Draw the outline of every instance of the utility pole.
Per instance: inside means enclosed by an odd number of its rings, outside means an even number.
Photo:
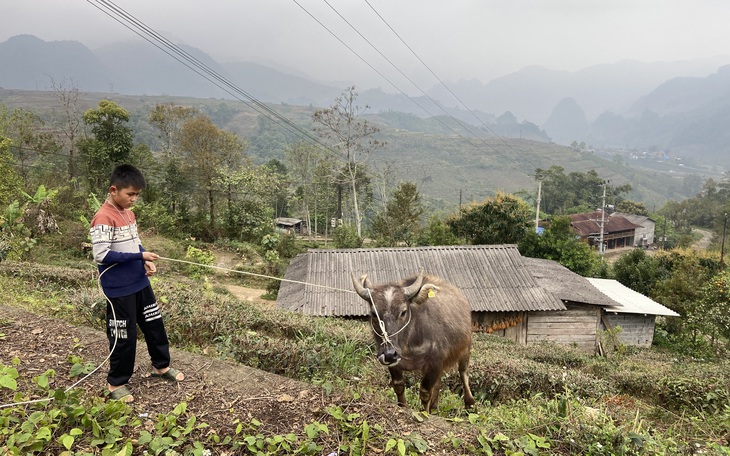
[[[602,256],[605,252],[604,245],[604,227],[605,219],[606,197],[606,188],[608,181],[603,181],[603,193],[602,198],[601,217],[600,232],[599,247],[599,252]]]
[[[721,267],[724,267],[724,249],[726,230],[728,218],[728,214],[726,213],[725,212],[724,217],[723,234],[721,244],[721,252],[720,263]]]
[[[538,233],[539,225],[539,214],[540,210],[541,194],[541,186],[542,182],[540,179],[538,182],[538,191],[536,203],[536,207],[535,228],[535,232]]]

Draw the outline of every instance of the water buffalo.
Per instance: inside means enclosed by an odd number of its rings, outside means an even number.
[[[400,406],[406,405],[403,371],[421,371],[423,375],[420,390],[420,399],[424,410],[428,413],[437,407],[443,372],[457,365],[464,393],[464,402],[467,409],[475,403],[469,387],[468,370],[472,338],[471,309],[463,293],[454,286],[439,278],[427,275],[422,272],[418,276],[394,283],[373,286],[365,274],[359,279],[353,274],[352,278],[357,294],[370,304],[370,321],[374,338],[378,347],[377,359],[389,369],[392,385]]]

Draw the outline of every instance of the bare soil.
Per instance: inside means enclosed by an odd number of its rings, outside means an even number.
[[[328,424],[331,433],[323,443],[325,455],[337,451],[339,435],[336,423],[332,422],[326,411],[329,406],[338,406],[350,413],[358,413],[372,425],[378,423],[383,427],[385,435],[406,435],[416,431],[429,442],[430,454],[460,454],[438,444],[449,432],[468,440],[470,431],[433,415],[422,422],[414,418],[414,410],[397,407],[394,402],[368,403],[366,398],[341,397],[336,391],[329,395],[321,388],[231,362],[172,348],[172,366],[184,372],[187,378],[182,382],[176,383],[149,377],[150,365],[144,342],[138,343],[135,372],[129,385],[135,399],[131,405],[138,416],[148,417],[145,426],[152,430],[159,413],[168,414],[182,401],[187,402],[187,411],[209,425],[209,432],[234,436],[236,418],[247,424],[254,418],[263,423],[259,431],[266,435],[304,434],[304,426],[316,420]],[[81,357],[85,362],[102,363],[108,353],[108,342],[103,331],[74,326],[63,320],[37,315],[21,309],[0,304],[0,361],[7,366],[15,356],[21,361],[17,367],[21,378],[29,379],[51,369],[57,372],[50,387],[65,389],[79,379],[69,377],[70,364],[67,360],[71,354]],[[106,395],[106,364],[78,386],[91,395]],[[245,300],[256,300],[264,291],[232,286],[231,292]],[[0,404],[12,403],[13,396],[9,390],[3,388],[0,392]],[[212,454],[230,454],[219,448]],[[381,447],[373,452],[383,452]]]

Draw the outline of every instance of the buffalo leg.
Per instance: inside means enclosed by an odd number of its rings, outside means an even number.
[[[391,379],[391,385],[396,395],[397,399],[398,405],[403,407],[406,406],[405,391],[405,384],[403,376],[403,371],[398,368],[389,368]]]
[[[459,362],[458,368],[463,390],[464,394],[464,402],[466,408],[470,408],[475,404],[475,400],[471,392],[469,384],[468,363],[469,365],[469,354],[463,358]]]
[[[436,369],[431,369],[424,373],[424,374],[420,389],[420,397],[423,408],[428,413],[430,413],[432,406],[434,409],[438,401],[439,392],[441,384],[440,379],[442,372]]]

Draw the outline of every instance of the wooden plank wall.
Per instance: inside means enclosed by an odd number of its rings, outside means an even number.
[[[595,353],[596,351],[598,321],[600,317],[600,308],[593,306],[588,306],[576,304],[567,304],[568,311],[529,312],[526,327],[526,342],[551,341],[567,345],[575,345],[580,349],[590,353]]]
[[[653,339],[655,323],[655,315],[630,314],[606,314],[605,317],[612,328],[618,326],[622,327],[619,336],[619,341],[624,344],[642,347],[650,347],[652,343]],[[607,329],[602,325],[601,330]]]

